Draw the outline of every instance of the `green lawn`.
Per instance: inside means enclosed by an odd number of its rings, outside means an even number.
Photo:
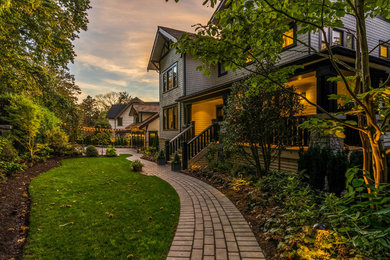
[[[126,155],[115,158],[85,158],[64,160],[61,167],[49,171],[35,178],[30,185],[30,191],[32,198],[31,221],[29,233],[24,253],[24,259],[124,259],[128,258],[137,259],[165,259],[172,241],[178,220],[180,204],[178,196],[174,189],[166,182],[156,177],[146,176],[130,171],[130,162],[126,160]]]

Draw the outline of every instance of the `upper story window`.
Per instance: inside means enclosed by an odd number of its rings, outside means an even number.
[[[382,58],[390,58],[390,46],[385,44],[380,44],[379,49],[379,56]]]
[[[222,76],[226,75],[228,72],[227,72],[223,63],[218,63],[218,75],[219,77]]]
[[[118,126],[123,126],[123,118],[122,117],[118,117],[117,122],[118,122]]]
[[[176,63],[164,72],[163,73],[163,92],[165,92],[172,89],[177,87],[178,85],[177,67],[177,63]]]
[[[296,25],[292,24],[291,26],[290,24],[290,29],[286,32],[283,35],[283,46],[282,44],[283,49],[293,47],[296,45]]]
[[[354,49],[354,37],[352,33],[338,29],[324,28],[325,34],[325,38],[323,33],[321,31],[321,50],[325,50],[327,48],[326,44],[326,40],[328,42],[330,46],[343,46],[347,48]]]
[[[179,106],[176,105],[166,108],[163,109],[163,129],[166,130],[177,130],[178,128],[178,107]]]

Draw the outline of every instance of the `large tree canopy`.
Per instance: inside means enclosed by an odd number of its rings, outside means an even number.
[[[373,172],[373,178],[376,185],[387,181],[386,154],[381,137],[389,130],[390,104],[390,76],[378,86],[373,85],[370,69],[369,56],[378,46],[373,49],[369,49],[368,44],[366,20],[380,15],[385,18],[390,19],[390,6],[388,1],[346,0],[319,0],[297,1],[257,0],[227,0],[224,8],[215,14],[214,19],[206,25],[198,25],[197,37],[183,36],[176,46],[180,52],[186,52],[204,63],[200,68],[210,73],[210,68],[220,63],[224,64],[226,69],[234,70],[243,69],[256,76],[250,77],[252,88],[250,92],[257,94],[259,87],[277,88],[286,89],[288,80],[300,66],[281,67],[277,70],[272,69],[280,63],[283,49],[283,42],[292,36],[287,34],[292,22],[297,26],[297,34],[316,33],[321,33],[326,45],[326,52],[320,51],[304,41],[296,39],[298,43],[307,47],[307,52],[314,53],[328,60],[338,75],[337,79],[343,82],[346,87],[346,95],[333,95],[328,98],[337,99],[349,105],[349,109],[342,113],[356,115],[358,119],[354,121],[343,121],[316,104],[307,99],[305,95],[295,93],[328,116],[329,124],[318,124],[319,120],[313,121],[318,125],[329,126],[328,133],[340,133],[340,128],[348,127],[359,131],[363,145],[364,157],[364,169],[366,173]],[[326,33],[326,28],[344,27],[343,19],[348,16],[355,20],[356,26],[353,33],[355,40],[356,59],[355,64],[348,64],[335,55]],[[348,69],[354,75],[348,77],[341,72]],[[217,0],[207,0],[203,3],[217,4]],[[253,64],[248,67],[248,60]],[[310,128],[310,123],[305,125]],[[295,51],[293,48],[287,51]]]

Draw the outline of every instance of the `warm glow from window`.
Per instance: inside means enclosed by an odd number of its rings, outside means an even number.
[[[383,45],[381,45],[380,48],[380,57],[388,58],[389,57],[388,54],[388,47]]]
[[[294,44],[294,38],[293,40],[294,34],[294,29],[293,27],[288,30],[290,31],[285,32],[283,36],[283,48],[290,46]]]

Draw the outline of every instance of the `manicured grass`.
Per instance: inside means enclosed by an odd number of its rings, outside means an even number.
[[[32,197],[31,224],[24,255],[25,259],[124,259],[128,258],[137,259],[165,259],[173,238],[179,215],[179,209],[180,205],[178,196],[174,189],[166,182],[156,177],[145,176],[130,170],[130,162],[126,160],[127,155],[115,158],[84,158],[63,160],[61,167],[49,171],[35,178],[30,185],[30,192]]]

